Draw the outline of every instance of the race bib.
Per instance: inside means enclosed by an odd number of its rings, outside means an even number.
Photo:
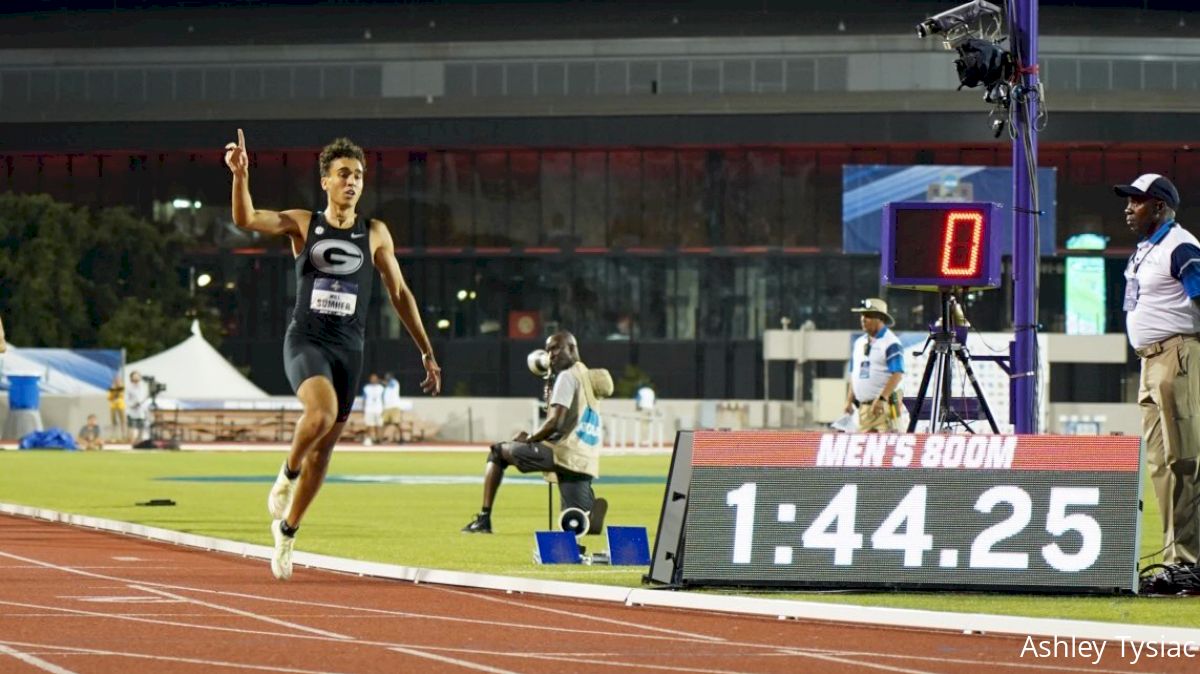
[[[318,278],[314,280],[309,310],[315,313],[337,316],[354,316],[356,308],[358,287],[356,283],[328,278]]]

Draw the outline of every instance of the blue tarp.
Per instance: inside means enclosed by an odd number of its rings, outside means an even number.
[[[74,438],[70,433],[60,428],[55,427],[40,431],[34,431],[21,438],[18,449],[56,449],[77,450],[78,447]]]

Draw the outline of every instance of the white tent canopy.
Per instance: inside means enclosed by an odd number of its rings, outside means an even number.
[[[210,344],[202,337],[198,321],[193,321],[190,337],[171,348],[142,360],[125,365],[127,374],[136,370],[144,376],[151,376],[167,386],[164,397],[180,400],[209,399],[236,400],[267,398],[267,394],[246,378],[234,367]]]

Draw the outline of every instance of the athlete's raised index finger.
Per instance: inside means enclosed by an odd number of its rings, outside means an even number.
[[[245,142],[243,130],[240,127],[237,131],[238,143],[238,147],[244,150],[245,148]]]

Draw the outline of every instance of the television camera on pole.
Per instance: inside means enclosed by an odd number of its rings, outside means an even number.
[[[993,433],[1000,432],[972,368],[966,341],[967,325],[957,298],[966,291],[1000,287],[1000,264],[996,222],[997,204],[982,202],[894,202],[885,205],[881,254],[881,282],[886,287],[938,292],[940,297],[941,319],[931,327],[931,333],[919,355],[932,347],[906,432],[913,433],[933,381],[929,431],[933,433],[948,432],[956,420],[962,421],[960,411],[955,409],[951,397],[954,359],[961,363]]]

